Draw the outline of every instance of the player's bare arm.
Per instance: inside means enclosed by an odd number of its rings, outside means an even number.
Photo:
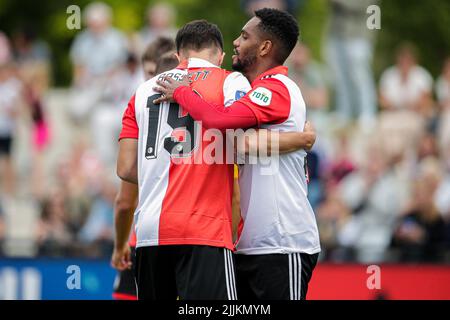
[[[137,139],[124,138],[120,140],[119,145],[119,149],[117,167],[117,175],[123,180],[127,182],[136,184],[138,183],[137,168],[137,153],[138,143]]]
[[[239,153],[248,155],[251,154],[259,154],[262,150],[265,155],[282,154],[293,152],[302,149],[308,151],[313,147],[316,139],[316,133],[312,124],[307,120],[303,132],[281,132],[264,129],[249,130],[240,138],[244,139],[243,143],[236,143],[235,145]]]
[[[279,154],[287,153],[295,151],[302,149],[307,151],[311,150],[315,142],[316,138],[316,132],[311,122],[307,121],[305,124],[304,131],[302,132],[275,132],[273,131],[270,133],[275,134],[275,139],[279,139]],[[270,139],[269,143],[274,140]],[[269,148],[271,147],[269,144]]]
[[[114,249],[111,260],[111,266],[121,271],[131,267],[131,252],[128,243],[130,232],[133,222],[134,208],[135,210],[138,193],[138,188],[136,184],[134,184],[122,181],[120,188],[115,200],[114,207],[114,220],[115,230]]]

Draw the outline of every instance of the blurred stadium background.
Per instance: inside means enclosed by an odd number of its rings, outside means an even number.
[[[84,0],[18,0],[0,0],[0,138],[3,150],[0,157],[0,299],[110,299],[115,271],[108,266],[113,244],[113,203],[119,180],[115,174],[116,139],[123,110],[141,76],[141,56],[144,48],[159,35],[174,36],[178,27],[191,20],[203,18],[218,24],[224,35],[227,57],[224,66],[230,68],[232,44],[252,9],[261,6],[285,8],[298,17],[301,29],[301,43],[289,58],[291,76],[301,88],[308,108],[308,116],[316,128],[319,137],[308,159],[311,178],[309,196],[317,216],[323,250],[311,283],[310,299],[450,299],[450,2],[446,0],[252,0],[175,0],[159,2],[144,0],[109,0],[101,3]],[[365,24],[370,15],[365,9],[374,4],[381,8],[381,29],[370,30]],[[75,11],[66,12],[70,5],[80,6],[82,14],[82,29],[69,29],[66,21]],[[381,288],[368,289],[368,265],[378,265],[381,271]],[[81,289],[68,289],[67,282],[72,264],[81,268]],[[12,147],[10,152],[5,151],[9,141]]]

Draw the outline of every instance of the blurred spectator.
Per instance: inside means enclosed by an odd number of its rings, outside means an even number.
[[[351,139],[351,135],[350,131],[341,130],[343,131],[339,131],[335,134],[336,146],[336,150],[333,154],[332,158],[327,166],[326,175],[327,183],[333,186],[337,186],[345,177],[356,169],[356,164],[351,156],[350,147]]]
[[[415,182],[413,194],[409,205],[395,230],[392,243],[394,248],[398,248],[400,252],[400,260],[406,262],[431,262],[442,261],[443,258],[445,237],[445,225],[440,213],[434,204],[434,195],[438,185],[441,174],[438,161],[434,158],[430,157],[423,162],[418,176]]]
[[[51,60],[51,54],[47,43],[37,38],[37,36],[35,32],[35,28],[28,26],[16,32],[13,36],[13,40],[14,54],[15,58],[18,63],[24,63],[28,61],[38,61],[42,62],[47,63]]]
[[[109,256],[113,247],[113,232],[114,214],[113,209],[114,201],[117,191],[116,185],[114,184],[106,178],[100,177],[103,180],[99,194],[94,198],[90,212],[85,223],[81,229],[78,235],[79,240],[93,250],[87,250],[89,256]]]
[[[421,163],[420,162],[429,157],[438,158],[439,156],[439,152],[435,136],[432,132],[426,131],[425,131],[420,138],[418,145],[417,152],[417,162]]]
[[[340,234],[339,241],[342,246],[354,248],[358,262],[367,263],[384,261],[386,257],[386,251],[390,243],[394,223],[404,206],[408,196],[408,184],[400,167],[402,155],[396,157],[384,154],[382,149],[375,145],[370,145],[365,161],[360,169],[356,170],[349,174],[340,182],[340,195],[345,204],[352,210],[353,215]]]
[[[94,152],[88,148],[86,143],[80,139],[72,148],[70,153],[61,157],[64,160],[58,165],[57,175],[55,183],[64,191],[66,207],[67,206],[71,230],[76,234],[85,222],[90,210],[93,195],[95,194],[100,187],[100,178],[105,171],[100,161]]]
[[[139,34],[138,54],[142,55],[145,49],[148,45],[154,41],[159,37],[175,38],[177,30],[175,26],[176,18],[176,10],[171,4],[160,2],[151,6],[147,9],[146,24]]]
[[[116,191],[115,185],[108,180],[109,174],[91,150],[86,145],[82,140],[75,144],[71,153],[62,157],[63,161],[59,165],[57,172],[56,179],[53,183],[55,189],[45,196],[42,201],[42,211],[41,218],[36,231],[38,248],[38,254],[46,256],[82,256],[97,257],[109,255],[112,248],[112,240],[113,224],[112,204]]]
[[[77,85],[87,85],[97,77],[103,77],[126,61],[126,39],[122,33],[111,26],[112,14],[111,8],[106,4],[99,2],[95,2],[88,5],[84,11],[84,20],[88,29],[77,35],[73,43],[70,54],[74,67],[74,83]]]
[[[32,146],[30,149],[30,163],[32,164],[31,185],[33,193],[39,198],[44,189],[42,184],[45,182],[43,168],[43,164],[45,151],[50,143],[51,137],[50,125],[48,119],[45,97],[49,87],[50,79],[50,60],[44,60],[49,58],[46,54],[35,55],[31,54],[27,56],[23,55],[21,58],[17,58],[19,62],[18,65],[20,76],[23,83],[23,89],[24,99],[27,109],[27,115],[29,116],[31,124],[31,138]],[[40,42],[43,46],[45,42]]]
[[[443,151],[450,147],[450,55],[445,61],[443,67],[442,73],[438,78],[436,82],[436,95],[439,108],[440,106],[439,127],[438,131],[440,137],[439,144],[442,151]]]
[[[71,250],[71,244],[73,243],[74,237],[69,228],[68,214],[65,205],[64,193],[59,190],[55,190],[42,203],[40,220],[37,225],[36,236],[38,248],[38,255],[45,256],[56,256],[63,257],[74,254]]]
[[[91,130],[93,146],[97,152],[104,164],[108,166],[115,166],[118,143],[117,145],[117,137],[119,136],[121,125],[121,118],[125,107],[137,88],[144,80],[144,76],[138,60],[131,52],[128,57],[125,65],[121,67],[111,74],[108,80],[108,86],[104,88],[103,92],[95,108],[92,112],[91,121]]]
[[[89,4],[84,11],[84,20],[88,28],[77,35],[72,45],[70,53],[74,68],[73,82],[76,90],[73,94],[70,110],[72,115],[76,120],[83,121],[102,96],[104,88],[108,86],[109,78],[113,72],[119,68],[126,62],[127,56],[127,44],[125,36],[122,33],[111,26],[112,14],[111,8],[106,4],[99,2],[95,2]]]
[[[3,56],[0,66],[0,177],[2,192],[7,195],[11,195],[14,193],[15,175],[15,170],[12,159],[12,147],[16,132],[15,124],[21,102],[22,89],[22,85],[17,76],[15,68],[9,59],[11,58],[9,43],[5,35],[0,32],[0,55]]]
[[[16,32],[13,37],[14,58],[18,66],[20,77],[23,82],[24,99],[27,106],[31,120],[32,147],[30,151],[32,167],[32,191],[39,197],[44,188],[42,188],[43,178],[43,154],[50,141],[50,131],[46,113],[45,98],[50,82],[50,78],[51,52],[46,42],[39,39],[34,27],[26,26]]]
[[[344,227],[348,222],[351,217],[351,212],[345,204],[339,194],[335,184],[329,183],[325,189],[325,193],[324,200],[316,210],[317,220],[319,230],[320,240],[322,250],[321,255],[321,259],[331,261],[353,261],[354,257],[353,248],[343,246],[339,241],[340,234],[342,233]]]
[[[306,164],[307,164],[308,182],[308,192],[307,196],[310,203],[314,210],[322,200],[323,202],[323,186],[320,173],[321,169],[321,158],[319,153],[313,150],[312,150],[307,153]]]
[[[450,143],[446,150],[442,154],[442,160],[443,173],[441,181],[436,191],[434,199],[434,204],[437,209],[441,215],[446,225],[446,238],[447,250],[450,254]],[[450,262],[450,255],[448,258]]]
[[[422,67],[417,64],[417,59],[415,49],[411,44],[404,44],[397,49],[396,60],[396,65],[389,68],[382,73],[380,80],[380,103],[381,107],[387,110],[406,110],[415,111],[425,116],[429,116],[432,105],[432,92],[433,80],[430,74]]]
[[[390,143],[394,140],[412,150],[416,149],[416,145],[428,125],[432,123],[430,120],[435,116],[432,107],[432,99],[431,99],[433,80],[429,73],[423,68],[416,64],[416,56],[414,47],[409,44],[402,44],[397,51],[397,61],[396,65],[389,68],[382,73],[380,81],[380,105],[385,111],[382,112],[379,123],[379,130]]]
[[[367,15],[366,10],[369,5],[376,5],[379,1],[369,0],[330,0],[331,11],[326,46],[326,58],[331,69],[336,93],[336,110],[338,118],[345,124],[357,116],[360,124],[364,128],[372,128],[375,122],[376,108],[376,91],[371,67],[373,52],[373,42],[376,31],[366,28]]]
[[[101,159],[107,165],[112,166],[115,160],[116,144],[114,137],[117,137],[120,129],[120,121],[122,110],[143,78],[142,73],[138,67],[138,62],[135,56],[128,54],[126,38],[122,33],[111,26],[112,10],[108,5],[100,2],[90,3],[85,9],[84,16],[88,29],[77,36],[71,50],[71,55],[74,65],[74,85],[70,107],[70,112],[74,120],[83,127],[89,126],[91,136],[91,140]]]
[[[149,44],[144,52],[142,56],[142,68],[143,66],[145,80],[151,79],[153,77],[157,74],[156,72],[157,60],[165,53],[170,51],[175,50],[175,43],[173,39],[165,37],[159,37]]]
[[[307,111],[308,118],[312,121],[317,129],[321,132],[326,123],[327,112],[329,100],[328,90],[324,76],[322,67],[315,61],[311,59],[311,54],[309,48],[304,44],[298,43],[289,57],[287,64],[289,68],[289,74],[292,80],[294,80],[300,88],[308,110]]]

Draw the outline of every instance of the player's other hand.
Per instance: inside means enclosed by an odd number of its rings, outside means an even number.
[[[309,151],[310,150],[311,150],[315,142],[316,138],[316,132],[314,127],[310,121],[306,121],[305,124],[304,129],[304,133],[307,134],[307,145],[305,149]]]
[[[181,80],[177,81],[171,78],[172,77],[167,77],[162,80],[157,80],[157,83],[158,87],[154,87],[153,89],[157,92],[162,93],[161,97],[158,98],[153,101],[154,104],[158,104],[166,101],[170,102],[174,100],[173,96],[175,91],[178,87],[185,86],[189,86],[190,82],[189,78],[185,75]]]
[[[120,248],[114,247],[114,249],[111,260],[111,266],[116,269],[120,271],[122,271],[126,269],[131,269],[132,264],[131,259],[131,252],[130,248],[128,244],[127,244],[122,248]]]

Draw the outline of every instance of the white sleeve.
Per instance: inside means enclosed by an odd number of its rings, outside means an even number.
[[[226,78],[224,82],[223,88],[224,100],[224,106],[228,106],[245,95],[251,88],[249,81],[241,73],[237,72],[231,72]]]

